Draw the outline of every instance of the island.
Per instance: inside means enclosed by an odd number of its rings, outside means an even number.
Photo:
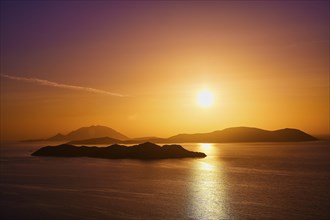
[[[156,144],[150,142],[146,142],[141,144],[130,146],[116,144],[106,147],[98,147],[76,146],[67,144],[63,144],[55,146],[49,146],[43,147],[31,154],[33,156],[41,156],[64,157],[92,157],[96,158],[119,159],[131,159],[152,160],[159,159],[182,158],[202,158],[206,157],[206,154],[199,152],[194,152],[186,150],[182,146],[173,144],[169,145],[160,146]]]
[[[89,139],[69,141],[67,144],[73,145],[95,145],[102,144],[106,145],[115,144],[137,144],[142,142],[165,143],[227,143],[250,142],[293,142],[310,141],[314,141],[318,140],[318,139],[300,130],[296,129],[288,128],[272,131],[265,130],[256,128],[246,127],[234,127],[207,133],[185,134],[181,134],[166,138],[148,137],[122,140],[109,137],[102,137]]]
[[[290,142],[313,141],[317,141],[318,139],[298,129],[290,128],[286,128],[272,131],[251,127],[233,127],[215,131],[204,133],[182,134],[178,134],[167,138],[163,138],[151,136],[135,138],[131,138],[109,127],[98,125],[93,125],[88,127],[83,127],[76,130],[72,131],[65,135],[58,133],[57,135],[44,139],[39,139],[25,140],[22,142],[39,142],[43,141],[60,142],[72,145],[100,145],[123,144],[138,144],[146,142],[159,143],[226,143],[253,142]]]

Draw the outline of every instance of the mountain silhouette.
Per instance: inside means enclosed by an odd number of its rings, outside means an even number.
[[[80,147],[75,146],[66,144],[55,146],[48,146],[41,148],[33,153],[32,152],[32,156],[43,156],[66,157],[94,157],[98,158],[119,159],[136,159],[149,160],[158,159],[181,158],[201,158],[206,157],[206,154],[199,152],[194,152],[186,150],[182,146],[178,145],[165,145],[162,147],[153,143],[149,142],[144,142],[146,143],[136,145],[129,147],[122,145],[115,144],[107,147],[88,147],[84,146]]]
[[[71,141],[66,143],[66,144],[77,145],[92,145],[103,144],[101,145],[113,144],[117,143],[117,144],[121,143],[122,144],[132,144],[148,142],[153,142],[160,143],[164,142],[165,139],[154,137],[145,137],[129,139],[125,140],[121,140],[113,138],[107,137],[102,137],[98,138],[94,138],[81,140]]]
[[[116,139],[120,140],[124,140],[129,139],[128,137],[118,132],[111,128],[104,126],[97,125],[95,126],[83,127],[78,129],[71,132],[66,135],[59,134],[44,140],[47,141],[68,141],[88,139],[94,138],[107,137]]]
[[[121,140],[106,137],[90,139],[75,141],[68,142],[67,144],[89,145],[98,144],[111,144],[115,143],[128,144],[135,144],[143,142],[168,143],[213,143],[246,142],[283,142],[306,141],[314,141],[318,139],[302,131],[295,129],[288,128],[272,131],[265,130],[257,128],[245,127],[235,127],[231,128],[227,128],[223,130],[216,131],[208,133],[186,134],[181,134],[173,136],[169,138],[165,138],[149,137]]]
[[[65,135],[59,133],[56,135],[47,139],[26,140],[27,142],[40,141],[57,141],[68,142],[67,144],[85,145],[110,144],[134,144],[146,142],[163,143],[215,143],[238,142],[282,142],[305,141],[314,141],[318,139],[298,129],[288,128],[271,131],[250,127],[236,127],[228,128],[207,133],[185,134],[180,134],[167,138],[149,137],[145,137],[129,139],[128,137],[108,127],[97,125],[98,126],[83,127],[73,131]]]
[[[288,128],[272,131],[265,130],[257,128],[245,127],[234,127],[208,133],[188,134],[181,134],[171,137],[166,140],[169,142],[181,143],[188,142],[195,142],[199,143],[208,142],[214,143],[233,142],[280,142],[303,141],[313,141],[318,139],[304,132],[297,129]]]
[[[66,140],[66,136],[61,134],[62,133],[58,133],[58,134],[47,139],[49,141],[61,141]]]

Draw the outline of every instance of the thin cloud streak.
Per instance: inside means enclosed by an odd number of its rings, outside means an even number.
[[[30,78],[14,76],[9,75],[5,74],[1,74],[2,77],[7,78],[12,80],[23,81],[37,84],[46,86],[62,88],[66,89],[77,90],[86,91],[96,93],[104,94],[112,96],[123,97],[126,95],[115,93],[103,90],[87,87],[77,86],[73,85],[63,84],[46,80],[42,79],[34,78]]]

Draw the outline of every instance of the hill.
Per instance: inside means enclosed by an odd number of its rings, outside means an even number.
[[[129,147],[122,145],[115,144],[108,147],[88,147],[84,146],[80,147],[75,146],[66,144],[55,146],[47,146],[40,149],[31,154],[33,156],[43,156],[66,157],[91,157],[113,159],[136,159],[149,160],[158,159],[181,158],[202,158],[207,156],[204,153],[188,151],[179,145],[165,145],[162,147],[151,142],[147,142],[142,144],[136,145]]]
[[[111,128],[105,126],[97,125],[95,126],[83,127],[76,130],[72,131],[66,135],[59,133],[56,135],[46,139],[41,140],[44,141],[74,141],[88,139],[96,138],[107,137],[120,140],[125,140],[129,139],[128,137]]]
[[[120,140],[107,137],[88,139],[77,141],[73,141],[66,143],[69,144],[87,145],[120,143],[125,144],[134,144],[144,142],[167,143],[218,143],[241,142],[283,142],[306,141],[314,141],[318,139],[302,131],[295,129],[288,128],[272,131],[265,130],[257,128],[243,127],[234,127],[208,133],[186,134],[181,134],[173,136],[169,138],[165,138],[149,137],[130,139],[124,140]]]
[[[72,141],[66,143],[66,144],[75,145],[98,145],[117,144],[134,144],[148,142],[162,143],[166,143],[166,139],[159,138],[155,137],[146,137],[138,138],[123,140],[116,139],[108,137],[99,137],[101,138],[96,138],[80,140]]]
[[[272,131],[265,130],[257,128],[243,127],[234,127],[208,133],[188,134],[181,134],[171,137],[166,140],[169,142],[182,143],[195,142],[199,143],[208,142],[212,143],[235,142],[280,142],[303,141],[313,141],[318,139],[304,132],[297,129],[288,128]]]
[[[318,139],[298,129],[288,128],[271,131],[249,127],[236,127],[228,128],[207,133],[183,134],[176,135],[168,138],[148,137],[136,138],[130,139],[126,136],[108,127],[98,125],[98,126],[83,127],[71,132],[66,135],[58,134],[47,139],[40,140],[27,140],[30,141],[61,141],[65,142],[70,141],[66,144],[86,145],[109,144],[134,144],[146,142],[163,143],[215,143],[238,142],[283,142],[306,141],[314,141]]]

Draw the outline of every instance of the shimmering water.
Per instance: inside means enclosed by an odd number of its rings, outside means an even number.
[[[33,144],[1,144],[1,170],[0,189],[1,219],[330,219],[330,148],[328,142],[306,142],[299,143],[194,144],[182,144],[186,149],[205,152],[208,156],[203,159],[174,159],[154,161],[96,159],[92,158],[67,158],[31,157],[30,153],[42,146]]]

